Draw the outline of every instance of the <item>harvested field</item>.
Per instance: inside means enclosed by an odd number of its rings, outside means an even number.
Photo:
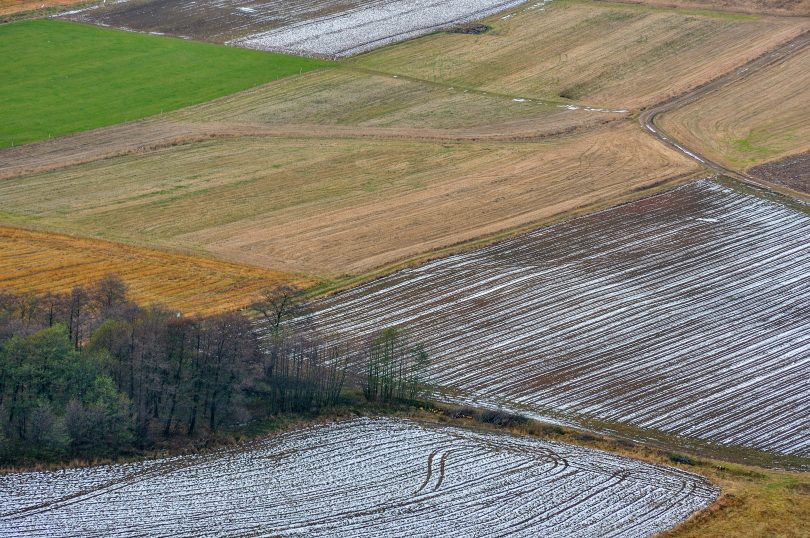
[[[634,4],[644,4],[653,6],[721,10],[757,14],[768,14],[784,16],[810,16],[810,0],[623,0],[624,2]]]
[[[593,418],[724,444],[729,444],[806,457],[810,456],[810,308],[810,216],[806,213],[708,181],[698,181],[661,195],[527,234],[477,251],[456,255],[397,273],[316,303],[316,317],[324,333],[361,337],[384,326],[401,325],[418,341],[425,341],[432,356],[430,379],[463,399],[539,413],[550,412],[575,422]]]
[[[514,16],[487,19],[492,31],[476,36],[447,33],[433,35],[353,59],[351,64],[383,72],[439,82],[459,88],[470,88],[520,97],[541,99],[563,97],[595,106],[636,109],[662,101],[724,74],[797,35],[810,24],[807,20],[759,18],[725,13],[693,13],[598,2],[558,0],[541,9],[519,9]]]
[[[711,503],[719,492],[707,480],[696,475],[573,445],[388,419],[360,419],[285,433],[255,444],[212,453],[137,464],[0,476],[0,534],[10,537],[97,536],[246,536],[467,536],[492,535],[565,537],[650,536],[669,528]]]
[[[166,120],[185,122],[238,122],[242,123],[343,125],[411,129],[411,136],[418,137],[420,133],[430,134],[435,129],[448,130],[447,137],[462,135],[485,137],[494,133],[548,132],[625,116],[626,112],[596,112],[583,109],[571,110],[558,102],[519,100],[509,96],[471,92],[425,82],[346,69],[331,69],[284,80],[174,112],[166,116]]]
[[[805,46],[786,60],[746,76],[686,106],[660,116],[656,121],[661,128],[685,145],[698,151],[711,159],[737,169],[744,169],[793,154],[810,151],[810,109],[807,105],[810,82],[810,47]]]
[[[313,283],[298,276],[228,263],[207,258],[164,252],[89,239],[81,239],[63,235],[0,227],[0,289],[10,289],[22,292],[65,292],[75,286],[93,282],[110,273],[118,274],[130,287],[130,297],[141,304],[161,303],[190,315],[218,313],[243,307],[257,298],[262,289],[281,282],[305,285]]]
[[[547,219],[579,208],[614,202],[660,182],[693,175],[699,170],[690,160],[671,151],[629,123],[619,123],[572,135],[533,143],[477,142],[460,143],[383,140],[340,140],[332,138],[246,138],[209,141],[111,159],[0,183],[1,222],[18,223],[116,240],[205,251],[224,259],[290,271],[332,276],[362,272],[439,248]]]
[[[810,193],[810,152],[808,152],[755,167],[749,170],[752,175],[770,182],[788,187],[801,192]]]
[[[79,133],[37,143],[0,150],[0,179],[48,171],[117,156],[146,153],[157,149],[211,139],[247,136],[317,136],[322,137],[454,141],[503,140],[507,141],[536,140],[587,128],[626,117],[628,111],[590,111],[585,108],[573,110],[559,104],[514,99],[507,96],[484,95],[406,79],[342,69],[329,69],[282,80],[205,103],[144,120]]]

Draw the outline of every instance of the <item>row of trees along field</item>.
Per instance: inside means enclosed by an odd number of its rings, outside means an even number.
[[[109,276],[89,287],[77,287],[69,293],[36,295],[0,292],[0,462],[11,463],[29,460],[56,460],[72,457],[106,457],[145,448],[173,438],[204,435],[233,428],[280,413],[313,413],[339,404],[346,388],[361,388],[367,399],[380,403],[417,398],[424,389],[423,373],[429,362],[423,347],[410,344],[397,329],[385,329],[358,344],[320,335],[294,288],[282,286],[268,291],[252,308],[261,323],[240,312],[204,317],[186,317],[161,306],[140,307],[127,299],[127,288],[116,276]]]

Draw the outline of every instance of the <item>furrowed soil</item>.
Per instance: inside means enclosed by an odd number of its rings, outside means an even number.
[[[561,537],[650,536],[673,527],[716,500],[718,489],[706,478],[689,472],[560,442],[399,419],[361,418],[292,431],[261,441],[214,452],[129,464],[51,472],[13,473],[0,476],[0,532],[6,536],[44,537],[62,533],[89,536],[136,536],[157,528],[170,535],[193,536],[210,533],[214,527],[217,535],[328,536],[386,537],[473,536],[483,534]]]
[[[283,282],[301,286],[312,285],[312,281],[298,276],[219,261],[207,258],[134,247],[98,240],[78,238],[65,235],[0,227],[0,289],[8,289],[20,292],[66,292],[78,285],[86,285],[112,273],[118,275],[129,286],[131,298],[141,304],[160,303],[189,315],[218,313],[244,307],[259,296],[262,289]]]
[[[810,47],[804,47],[785,60],[744,77],[688,105],[659,117],[656,122],[664,131],[685,145],[698,151],[716,161],[738,170],[746,170],[756,165],[777,160],[792,154],[810,151],[810,112],[807,89],[810,85]]]
[[[700,171],[693,162],[658,143],[631,122],[619,122],[564,136],[533,142],[476,142],[340,139],[327,135],[302,138],[252,137],[207,141],[99,161],[57,171],[0,182],[1,221],[137,243],[206,252],[225,259],[289,271],[331,276],[360,273],[431,251],[634,196],[662,182],[684,180]]]
[[[541,9],[525,9],[508,18],[494,17],[486,21],[494,30],[481,35],[440,33],[352,59],[351,64],[382,72],[404,75],[454,86],[529,98],[566,98],[596,106],[635,109],[665,100],[727,72],[794,37],[809,26],[807,20],[754,17],[718,12],[685,12],[598,2],[558,0]]]
[[[405,327],[414,341],[423,342],[432,360],[427,376],[450,400],[485,406],[501,406],[570,424],[589,424],[592,417],[617,430],[624,424],[636,427],[635,439],[657,430],[690,441],[708,442],[731,454],[735,446],[805,458],[810,458],[810,431],[807,427],[810,385],[810,260],[810,216],[806,207],[764,194],[702,180],[653,197],[526,234],[493,245],[403,270],[314,303],[314,318],[323,332],[363,340],[380,327]]]
[[[749,170],[752,175],[770,182],[785,186],[798,191],[810,194],[810,153],[803,153],[801,154],[789,157],[762,165],[754,167]]]

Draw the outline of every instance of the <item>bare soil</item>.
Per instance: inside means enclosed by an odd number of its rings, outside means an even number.
[[[754,167],[749,170],[750,174],[763,180],[781,185],[806,193],[810,194],[810,152],[808,152],[786,158]]]

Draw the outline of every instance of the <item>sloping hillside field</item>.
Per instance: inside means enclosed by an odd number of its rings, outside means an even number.
[[[317,315],[322,331],[362,336],[382,326],[402,324],[418,340],[426,341],[433,358],[431,379],[440,386],[457,389],[462,398],[542,413],[550,410],[575,419],[591,417],[726,444],[734,444],[805,457],[810,456],[810,399],[810,242],[810,217],[807,213],[709,181],[698,181],[661,195],[527,234],[483,249],[438,260],[418,268],[408,269],[319,302]]]
[[[718,491],[702,477],[585,448],[551,442],[451,428],[435,428],[415,422],[384,419],[361,419],[302,430],[228,451],[135,464],[0,476],[0,533],[4,536],[209,536],[486,536],[650,536],[673,526],[714,500]]]

